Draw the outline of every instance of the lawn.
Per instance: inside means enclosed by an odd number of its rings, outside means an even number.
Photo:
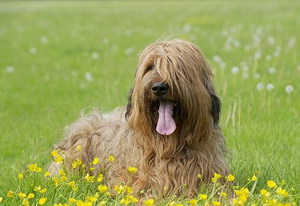
[[[17,178],[19,172],[27,170],[27,164],[36,163],[45,171],[51,160],[51,146],[63,137],[63,128],[79,117],[81,113],[86,113],[95,107],[105,111],[126,104],[128,91],[131,87],[137,62],[137,55],[146,46],[155,40],[169,38],[182,38],[193,42],[203,50],[212,66],[215,77],[215,85],[222,103],[221,127],[224,133],[229,151],[228,159],[232,173],[236,178],[236,185],[244,186],[253,175],[257,175],[254,190],[257,199],[261,198],[260,189],[267,189],[266,182],[271,179],[289,191],[288,201],[300,202],[300,78],[300,14],[300,2],[296,1],[168,1],[164,2],[152,1],[105,1],[101,2],[67,1],[62,2],[50,1],[19,2],[1,1],[0,6],[0,163],[0,205],[20,205],[23,198],[9,198],[6,193],[10,190],[16,194],[22,192],[28,194],[35,185],[51,184],[38,175],[27,171],[23,181]],[[50,185],[47,192],[36,197],[48,197],[45,206],[60,202],[67,202],[70,192],[61,186],[60,192]],[[82,183],[87,188],[81,198],[97,189],[97,183]],[[119,200],[107,200],[108,204],[117,205]],[[31,203],[35,205],[38,199],[32,198]]]

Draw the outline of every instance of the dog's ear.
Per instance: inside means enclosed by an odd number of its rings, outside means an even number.
[[[128,101],[126,109],[125,118],[127,121],[131,113],[132,108],[132,104],[131,100],[132,102],[132,97],[133,89],[131,88],[128,93]]]
[[[214,94],[210,93],[211,99],[211,114],[213,118],[214,124],[217,125],[218,125],[220,116],[221,108],[221,102],[219,98]]]

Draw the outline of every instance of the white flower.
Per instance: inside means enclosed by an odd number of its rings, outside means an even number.
[[[249,77],[249,73],[248,72],[244,72],[242,75],[243,78],[246,79]]]
[[[272,58],[272,56],[270,55],[268,55],[265,57],[267,61],[270,61]]]
[[[192,28],[193,27],[189,24],[185,24],[187,25],[184,25],[183,30],[185,32],[189,32]]]
[[[239,72],[239,68],[236,66],[234,66],[234,68],[233,66],[231,70],[232,74],[237,74]]]
[[[44,44],[48,43],[48,38],[44,36],[43,35],[40,39],[40,41]]]
[[[132,54],[134,52],[134,48],[130,47],[131,48],[127,48],[125,51],[125,54],[128,55]]]
[[[93,60],[94,59],[98,59],[99,58],[99,54],[97,52],[93,52],[92,55]]]
[[[214,55],[213,57],[213,61],[218,63],[222,61],[221,57],[218,55]]]
[[[260,56],[262,55],[261,52],[257,51],[254,55],[254,57],[256,60],[262,57]]]
[[[256,89],[259,90],[259,91],[264,89],[264,84],[263,83],[259,83],[256,85]]]
[[[7,66],[6,69],[7,72],[10,73],[14,72],[15,70],[16,69],[12,66]]]
[[[222,61],[221,63],[220,61],[220,67],[221,69],[225,69],[226,67],[226,63]]]
[[[294,47],[296,42],[296,38],[295,37],[291,37],[288,42],[287,45],[288,48],[293,48]]]
[[[93,77],[91,73],[87,72],[86,71],[85,76],[86,80],[89,81],[93,81]]]
[[[262,76],[258,73],[255,73],[253,76],[254,79],[258,79]]]
[[[239,48],[241,44],[240,43],[238,40],[234,40],[233,43],[233,45],[237,48]]]
[[[32,54],[36,54],[37,53],[37,49],[35,47],[31,47],[29,50],[30,53]]]
[[[292,93],[294,89],[292,85],[287,85],[285,89],[286,93],[288,93],[288,94]]]
[[[275,38],[273,36],[269,36],[267,39],[268,43],[272,45],[275,43]]]
[[[247,63],[246,62],[242,62],[241,65],[243,71],[248,71],[249,69],[249,67]]]
[[[266,89],[270,91],[274,89],[274,85],[270,83],[266,85]]]
[[[276,71],[277,70],[273,67],[269,67],[271,68],[268,68],[268,73],[270,74],[274,74]]]

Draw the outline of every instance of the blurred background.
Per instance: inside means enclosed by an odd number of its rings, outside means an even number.
[[[99,2],[93,1],[0,1],[0,179],[0,188],[10,188],[14,183],[13,177],[17,170],[32,162],[37,162],[46,168],[51,159],[49,154],[52,145],[62,138],[64,127],[78,118],[81,112],[88,113],[93,107],[105,111],[126,104],[127,93],[132,84],[139,52],[146,46],[156,40],[168,38],[179,38],[191,41],[202,49],[211,65],[215,76],[215,85],[223,104],[221,127],[224,132],[230,153],[228,158],[233,172],[242,182],[254,174],[261,175],[263,181],[270,177],[278,181],[285,180],[290,185],[299,188],[300,126],[299,116],[300,110],[299,84],[300,80],[299,42],[300,30],[300,1],[294,1],[103,1]]]

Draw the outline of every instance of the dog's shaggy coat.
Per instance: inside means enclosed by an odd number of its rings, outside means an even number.
[[[179,40],[173,40],[153,43],[143,50],[140,56],[133,86],[129,93],[129,101],[127,106],[119,108],[108,114],[95,113],[81,118],[67,128],[66,136],[58,145],[65,157],[64,166],[71,169],[73,160],[80,159],[88,167],[95,157],[99,158],[100,163],[92,173],[104,172],[110,186],[123,183],[133,187],[135,191],[144,190],[148,193],[155,196],[176,195],[194,195],[201,183],[210,182],[215,172],[224,176],[229,172],[225,159],[225,150],[224,139],[219,127],[220,101],[216,94],[212,81],[212,72],[204,56],[198,48],[190,42]],[[160,83],[167,85],[167,92],[158,95],[154,92],[153,85]],[[60,164],[53,162],[49,169],[52,174],[57,174]],[[138,167],[138,172],[134,174],[127,172],[128,167]],[[107,160],[109,155],[115,156],[115,162],[111,163]],[[202,175],[202,178],[197,178],[198,174]],[[80,144],[81,150],[76,149]],[[163,109],[163,113],[159,113]]]

